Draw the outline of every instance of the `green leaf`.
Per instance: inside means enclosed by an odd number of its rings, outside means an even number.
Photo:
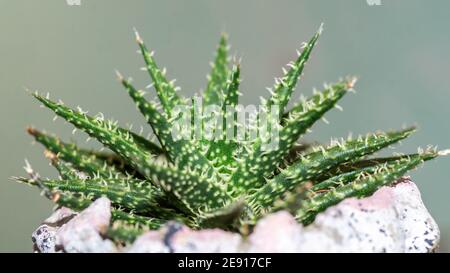
[[[81,177],[79,176],[85,176],[87,175],[73,168],[72,164],[60,161],[55,154],[54,154],[50,152],[46,152],[46,157],[50,159],[51,163],[55,168],[58,172],[62,180],[63,179],[76,179]]]
[[[205,174],[212,179],[217,177],[217,174],[214,168],[206,157],[201,153],[196,145],[189,139],[174,139],[172,128],[172,122],[159,113],[156,107],[152,102],[148,102],[143,96],[142,92],[135,89],[128,80],[125,80],[119,73],[118,75],[120,80],[135,103],[147,121],[151,126],[154,132],[168,156],[170,161],[182,169],[190,169],[195,171],[200,174]]]
[[[295,214],[303,205],[306,200],[315,198],[319,195],[322,195],[328,192],[363,179],[367,177],[375,175],[381,171],[392,169],[398,166],[399,162],[403,160],[404,161],[420,158],[424,161],[430,160],[436,157],[437,153],[430,150],[424,153],[411,154],[407,155],[390,157],[379,159],[375,159],[371,162],[368,160],[359,161],[355,163],[372,164],[361,168],[357,168],[347,169],[348,171],[332,177],[318,183],[314,182],[304,183],[300,184],[298,188],[291,192],[287,192],[286,195],[276,202],[274,208],[270,210],[276,211],[286,209]]]
[[[41,179],[33,179],[21,177],[12,177],[14,181],[21,183],[31,186],[36,186],[42,190],[45,194],[45,196],[57,205],[66,207],[76,211],[80,211],[84,209],[90,205],[93,200],[93,196],[86,196],[83,194],[78,194],[69,192],[63,193],[56,191],[55,190],[51,191],[47,188],[43,189],[43,183]]]
[[[167,167],[153,164],[150,161],[145,168],[141,172],[148,176],[167,192],[170,193],[183,203],[189,214],[197,215],[224,207],[227,204],[231,203],[232,199],[220,185],[209,179],[205,176],[201,176],[194,172],[187,170],[181,170],[177,168],[169,166]]]
[[[90,152],[80,149],[73,143],[67,143],[63,142],[58,138],[42,132],[30,127],[27,129],[28,133],[34,137],[36,141],[40,143],[49,151],[62,160],[71,163],[74,168],[91,176],[109,177],[116,176],[122,176],[123,174],[117,170],[114,166],[108,165],[106,161],[97,157],[97,156]]]
[[[106,233],[106,236],[115,242],[121,244],[129,244],[133,243],[136,239],[138,237],[143,234],[146,230],[138,226],[133,225],[135,226],[128,225],[119,221],[115,223],[114,223],[112,227],[109,227]]]
[[[206,155],[209,160],[214,162],[214,166],[219,169],[219,173],[229,174],[232,172],[228,167],[234,164],[235,160],[234,159],[235,152],[238,147],[238,144],[235,139],[236,133],[235,134],[236,127],[232,128],[233,132],[232,139],[227,135],[227,127],[226,120],[231,120],[236,121],[237,117],[236,113],[232,111],[228,113],[227,109],[230,107],[237,107],[239,95],[240,71],[240,67],[238,65],[233,67],[226,89],[225,98],[222,104],[221,111],[222,124],[216,124],[216,126],[221,126],[221,135],[211,141]],[[216,132],[214,132],[214,136],[216,136]]]
[[[97,179],[78,179],[56,180],[42,180],[42,184],[51,190],[60,191],[63,193],[68,192],[79,194],[86,196],[91,196],[95,199],[104,196],[108,197],[114,206],[122,207],[137,213],[142,213],[162,218],[172,218],[176,215],[173,210],[161,207],[161,203],[165,201],[166,198],[163,192],[153,186],[147,181],[141,181],[133,179],[115,179],[111,178],[107,179],[99,178]],[[38,186],[34,180],[30,179],[23,182]]]
[[[280,130],[276,149],[269,149],[265,148],[261,141],[255,144],[254,150],[247,155],[234,173],[230,180],[229,189],[236,195],[242,194],[256,188],[262,187],[265,183],[265,178],[270,176],[290,151],[301,135],[305,133],[308,129],[340,100],[347,92],[353,88],[354,79],[350,79],[331,86],[322,92],[315,95],[309,99],[303,102],[303,110],[299,112],[298,111],[292,112],[290,118]],[[274,134],[273,129],[270,133]]]
[[[56,192],[55,194],[55,198],[51,200],[59,206],[62,207],[66,207],[71,209],[75,211],[81,211],[88,207],[93,201],[92,197],[90,197],[82,195],[70,193],[64,193]]]
[[[207,87],[203,95],[203,106],[213,105],[213,104],[218,106],[222,104],[222,93],[225,89],[227,84],[226,83],[228,76],[229,72],[228,63],[228,53],[227,36],[226,34],[222,34],[216,53],[215,60],[212,66],[212,70],[208,78],[208,82]]]
[[[145,228],[152,229],[157,229],[166,223],[166,220],[138,215],[133,213],[127,212],[121,210],[115,209],[113,209],[111,213],[111,218],[113,222],[119,221],[128,224],[126,225],[131,225],[138,226],[142,228],[147,227]]]
[[[294,144],[294,145],[286,156],[284,160],[285,161],[288,163],[291,163],[299,159],[301,155],[306,153],[307,152],[312,148],[319,145],[318,143],[308,142],[301,142]]]
[[[148,140],[142,136],[127,130],[121,128],[122,131],[127,132],[130,134],[133,139],[134,142],[143,149],[148,151],[149,153],[157,155],[162,154],[163,152],[162,148],[160,147],[156,144]]]
[[[403,176],[406,172],[415,168],[424,161],[433,159],[441,154],[438,152],[432,151],[428,151],[422,154],[416,154],[409,157],[405,157],[398,160],[392,164],[381,164],[374,173],[352,182],[315,196],[303,201],[301,208],[297,211],[296,218],[301,223],[308,224],[312,222],[317,214],[329,207],[337,204],[343,200],[350,197],[355,197],[360,198],[370,196],[377,190],[383,186],[391,185]]]
[[[237,224],[237,220],[240,218],[243,213],[245,206],[245,202],[241,199],[240,199],[222,208],[199,215],[196,219],[197,226],[204,228],[219,228],[228,229],[232,227],[233,225]]]
[[[269,207],[280,197],[286,192],[292,190],[301,183],[311,180],[341,163],[350,161],[354,161],[366,155],[371,154],[379,150],[395,143],[409,136],[415,129],[411,128],[402,131],[385,133],[371,134],[365,137],[360,137],[355,140],[349,140],[343,143],[337,143],[328,148],[313,152],[304,156],[297,162],[287,168],[270,180],[260,189],[256,193],[249,197],[250,203],[257,211],[263,208]]]
[[[116,242],[123,243],[132,243],[137,237],[141,235],[145,232],[149,230],[156,230],[161,228],[166,222],[165,220],[154,218],[147,217],[125,212],[117,209],[112,209],[111,216],[113,224],[108,230],[106,234],[108,237]]]
[[[138,43],[146,64],[145,68],[148,72],[152,80],[158,96],[160,100],[167,117],[171,117],[172,112],[173,108],[177,105],[184,104],[184,102],[177,93],[177,89],[174,85],[174,81],[170,82],[166,79],[165,75],[165,71],[161,71],[158,67],[153,57],[153,52],[149,52],[140,36],[136,30],[136,40]]]
[[[319,29],[309,42],[304,45],[303,52],[300,54],[295,62],[289,64],[290,68],[289,71],[285,72],[284,76],[276,80],[273,93],[269,101],[269,105],[277,105],[282,113],[287,105],[291,97],[298,80],[301,76],[305,65],[308,60],[311,53],[319,37],[322,32],[322,24]]]
[[[34,97],[40,101],[48,108],[64,119],[73,124],[77,128],[82,130],[92,137],[97,139],[97,140],[128,161],[135,169],[139,163],[144,162],[151,158],[151,154],[136,143],[133,137],[129,132],[118,127],[115,121],[105,121],[100,118],[93,118],[79,111],[76,111],[65,106],[61,103],[56,103],[35,93]],[[55,147],[54,153],[58,152]],[[69,149],[67,153],[71,152]]]
[[[410,155],[405,155],[389,157],[368,159],[355,162],[349,162],[341,165],[331,170],[326,174],[321,176],[315,180],[315,185],[311,189],[311,191],[316,192],[326,190],[332,187],[334,187],[348,183],[356,179],[362,175],[369,174],[373,174],[381,165],[388,164],[395,164],[399,160],[406,158],[411,158],[419,155],[417,154],[408,154]],[[328,176],[329,178],[324,179],[322,178]]]

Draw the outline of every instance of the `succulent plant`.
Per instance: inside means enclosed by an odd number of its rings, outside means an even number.
[[[105,120],[102,114],[90,116],[81,109],[75,110],[36,93],[32,95],[49,109],[108,148],[109,152],[84,149],[33,128],[27,128],[29,133],[46,148],[46,154],[59,173],[59,179],[42,179],[28,165],[26,169],[32,178],[16,177],[17,181],[37,186],[57,205],[82,210],[97,198],[107,196],[113,204],[111,228],[108,233],[111,238],[120,242],[129,242],[146,229],[156,229],[168,221],[175,220],[195,229],[215,227],[247,233],[258,219],[271,212],[284,209],[291,211],[298,221],[306,225],[314,221],[317,214],[349,197],[368,197],[382,186],[390,185],[423,162],[448,153],[430,148],[411,154],[379,158],[369,156],[410,136],[416,129],[410,128],[397,131],[373,133],[357,137],[331,141],[329,145],[299,143],[299,139],[332,108],[342,109],[336,104],[346,93],[354,91],[355,78],[349,77],[334,84],[326,85],[323,91],[315,91],[310,98],[302,98],[288,110],[288,105],[298,80],[322,31],[322,26],[298,54],[298,58],[289,64],[280,78],[276,78],[274,88],[269,88],[270,98],[261,100],[262,112],[247,120],[255,127],[264,115],[272,130],[266,134],[261,133],[252,139],[238,139],[238,133],[237,113],[228,111],[238,107],[240,75],[240,63],[235,61],[232,66],[228,53],[227,36],[222,34],[205,92],[202,96],[203,103],[199,110],[194,100],[190,101],[180,95],[174,83],[166,78],[165,71],[158,68],[152,53],[136,31],[136,39],[152,82],[148,88],[155,90],[160,103],[144,98],[145,91],[136,89],[129,80],[117,73],[119,80],[151,127],[158,143],[122,127],[115,121]],[[194,125],[194,119],[212,120],[201,110],[211,105],[220,118],[213,130],[219,137],[206,137],[206,130],[189,129],[187,138],[179,138],[172,133],[183,113],[178,108],[183,105],[190,115],[187,123]],[[266,147],[272,136],[276,132],[276,147]],[[232,128],[231,138],[226,136],[227,129]],[[236,122],[230,126],[225,120]]]

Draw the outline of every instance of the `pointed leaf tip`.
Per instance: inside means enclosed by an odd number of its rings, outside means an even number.
[[[125,80],[122,74],[117,70],[115,70],[115,73],[117,78],[119,82],[123,82]]]
[[[324,29],[324,23],[322,22],[319,27],[318,32],[319,35],[322,34],[322,33]]]
[[[38,132],[34,127],[30,126],[29,126],[27,127],[26,128],[26,132],[31,135],[34,136],[38,134]]]
[[[347,76],[346,84],[346,88],[349,89],[353,89],[358,80],[359,79],[355,76],[349,76],[348,78]]]
[[[225,31],[221,32],[221,36],[220,34],[222,40],[228,40],[229,36],[230,35],[226,32]]]
[[[139,33],[135,27],[133,27],[133,31],[135,35],[136,42],[140,44],[143,44],[143,41]]]

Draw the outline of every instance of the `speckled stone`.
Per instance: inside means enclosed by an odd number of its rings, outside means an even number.
[[[44,253],[54,253],[57,251],[56,248],[56,233],[57,229],[56,227],[52,227],[45,224],[43,224],[37,228],[32,234],[33,247],[34,251]]]
[[[297,222],[291,214],[285,211],[280,211],[282,212],[275,213],[265,217],[258,222],[253,232],[248,239],[246,252],[261,252],[265,253],[270,252],[299,252],[301,248],[303,236],[302,231],[302,226],[297,223]]]
[[[173,235],[170,240],[170,244],[173,252],[184,253],[194,253],[198,252],[219,253],[238,252],[243,240],[240,235],[218,229],[207,229],[200,232],[191,230],[187,228],[183,228]]]
[[[40,226],[34,231],[32,235],[33,247],[34,251],[38,252],[47,253],[54,253],[62,250],[56,245],[56,233],[59,227],[63,225],[69,221],[78,214],[77,213],[68,208],[62,207],[54,212],[51,216],[44,221],[41,226]]]
[[[249,251],[254,252],[433,252],[437,248],[440,235],[438,227],[422,202],[419,190],[415,184],[408,179],[404,179],[393,187],[383,187],[370,197],[361,199],[350,198],[318,215],[314,223],[306,227],[296,226],[291,215],[285,212],[280,212],[267,216],[258,223],[253,234],[249,238],[250,246]]]
[[[99,198],[82,212],[78,214],[67,208],[63,207],[57,210],[38,227],[32,235],[32,239],[34,244],[33,249],[38,252],[48,253],[61,252],[117,252],[116,247],[111,241],[103,239],[101,235],[105,232],[109,225],[111,214],[110,201],[106,198]]]
[[[185,226],[180,225],[176,223],[170,223],[158,231],[150,231],[140,236],[126,251],[129,252],[137,252],[152,253],[159,252],[194,253],[198,252],[205,253],[220,253],[239,252],[243,241],[240,235],[218,229],[207,229],[199,231],[194,231]]]
[[[124,251],[130,253],[169,253],[170,251],[169,247],[165,244],[163,239],[165,235],[159,231],[148,231],[142,235],[137,238],[132,245],[125,249]]]
[[[101,235],[107,231],[110,222],[111,212],[110,201],[106,198],[99,198],[88,207],[57,231],[56,236],[57,244],[62,246],[65,252],[80,252],[84,253],[97,252],[117,252],[115,245],[111,241],[103,239]]]
[[[419,190],[415,184],[409,180],[405,179],[394,187],[383,187],[370,197],[362,199],[351,198],[344,201],[319,215],[314,223],[304,230],[305,241],[302,248],[307,251],[358,252],[432,252],[437,248],[440,236],[439,228],[422,202]]]
[[[285,211],[278,212],[265,217],[258,222],[252,234],[246,239],[237,234],[215,229],[208,229],[196,231],[174,222],[169,223],[159,230],[147,232],[137,238],[134,243],[127,247],[118,249],[113,243],[102,236],[109,225],[111,215],[109,199],[103,198],[98,199],[90,207],[78,214],[66,208],[59,209],[40,226],[32,235],[35,250],[41,252],[139,252],[143,253],[196,252],[432,252],[436,250],[440,236],[438,226],[428,212],[421,199],[420,192],[416,185],[406,177],[391,187],[383,187],[370,197],[361,199],[350,198],[318,215],[314,223],[306,227],[297,223],[292,215]]]

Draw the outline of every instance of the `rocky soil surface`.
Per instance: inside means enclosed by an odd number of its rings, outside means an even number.
[[[210,229],[195,231],[177,223],[169,223],[160,230],[147,232],[136,239],[134,243],[126,247],[118,247],[104,236],[110,222],[111,215],[109,199],[99,198],[89,207],[78,214],[67,208],[61,208],[56,211],[38,227],[32,236],[35,251],[42,252],[167,252],[432,252],[437,249],[440,237],[439,228],[423,204],[419,190],[413,182],[405,178],[393,187],[382,187],[371,197],[360,199],[350,198],[318,215],[314,223],[306,227],[298,224],[288,212],[282,211],[267,216],[259,221],[252,234],[245,238],[238,234],[216,229]]]

